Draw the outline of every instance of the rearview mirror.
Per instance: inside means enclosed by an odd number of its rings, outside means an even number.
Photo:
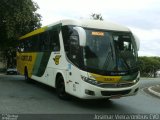
[[[79,38],[79,42],[80,46],[85,47],[86,45],[86,34],[85,30],[81,27],[75,27],[72,29],[74,29],[78,32]]]
[[[140,41],[138,37],[134,34],[133,34],[136,44],[138,52],[139,51],[140,45]]]

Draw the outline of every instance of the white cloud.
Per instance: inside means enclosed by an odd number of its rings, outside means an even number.
[[[101,13],[104,19],[107,20],[122,24],[122,25],[129,26],[137,35],[140,39],[141,45],[139,53],[140,55],[155,56],[160,56],[160,48],[159,50],[160,42],[160,0],[35,0],[33,1],[37,2],[40,8],[38,11],[42,16],[42,24],[45,25],[49,24],[60,19],[69,18],[79,19],[80,18],[87,18],[89,19],[91,14],[94,13]]]
[[[87,17],[92,13],[102,13],[104,17],[107,16],[112,19],[113,18],[118,18],[122,19],[122,17],[127,17],[133,15],[133,11],[138,11],[135,13],[139,13],[144,11],[142,10],[150,10],[158,8],[157,4],[153,4],[157,2],[157,0],[93,0],[50,0],[35,0],[33,1],[37,2],[40,7],[40,9],[38,12],[42,14],[43,18],[43,24],[47,24],[49,18],[50,19],[55,19],[57,16],[58,18],[65,17],[69,17],[67,16],[74,18]]]
[[[137,28],[131,27],[129,28],[136,34],[137,34],[138,37],[142,40],[150,41],[151,39],[156,40],[154,39],[159,39],[160,41],[160,29],[149,29],[151,30]]]
[[[130,28],[133,32],[134,33],[139,37],[140,41],[140,48],[139,55],[142,56],[160,56],[160,29],[153,29],[149,30],[137,28],[131,27]]]

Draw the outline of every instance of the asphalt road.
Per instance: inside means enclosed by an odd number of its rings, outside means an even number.
[[[160,112],[160,100],[159,98],[149,94],[146,90],[149,86],[160,84],[160,79],[144,79],[146,78],[141,79],[140,84],[140,90],[138,94],[136,96],[126,97],[120,99],[104,100],[84,101],[74,98],[68,101],[60,100],[57,96],[55,90],[55,89],[49,87],[42,84],[36,83],[26,83],[23,76],[15,75],[0,75],[0,112],[5,118],[6,114],[6,113],[15,114],[26,114],[24,115],[31,114],[65,114],[86,114],[84,115],[91,114],[145,114],[159,114]]]

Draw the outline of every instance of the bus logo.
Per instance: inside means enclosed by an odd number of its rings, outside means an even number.
[[[56,65],[60,64],[59,63],[59,62],[61,55],[56,55],[54,59],[53,57],[53,59]]]
[[[32,56],[24,55],[25,56],[21,56],[21,60],[24,61],[32,61]]]

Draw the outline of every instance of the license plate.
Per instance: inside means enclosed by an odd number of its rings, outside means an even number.
[[[109,98],[113,99],[118,99],[122,97],[122,95],[114,95]]]

